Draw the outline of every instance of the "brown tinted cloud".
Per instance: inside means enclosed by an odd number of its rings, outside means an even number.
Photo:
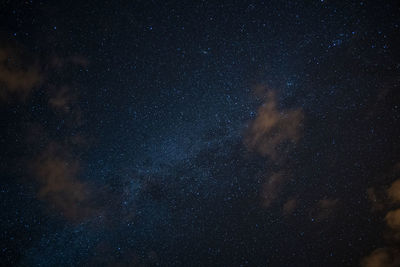
[[[66,58],[62,58],[57,56],[52,56],[45,58],[40,58],[27,52],[26,50],[14,43],[5,42],[0,48],[0,100],[6,100],[13,96],[19,100],[25,100],[36,88],[40,87],[46,91],[49,95],[49,104],[52,108],[65,111],[69,111],[72,103],[76,100],[76,96],[70,92],[73,91],[66,85],[61,86],[57,85],[49,85],[49,77],[54,76],[56,70],[62,74],[70,66],[76,66],[82,68],[87,68],[90,62],[84,57],[77,55],[71,56]],[[57,77],[53,80],[63,80]]]
[[[375,188],[372,187],[367,189],[367,194],[368,198],[372,204],[372,211],[379,211],[384,209],[385,207],[385,205],[383,201],[384,197],[384,194],[382,197],[382,192],[377,191]]]
[[[389,199],[395,203],[400,203],[400,179],[395,181],[394,181],[390,187],[387,191],[387,192]]]
[[[375,250],[374,250],[370,255],[366,257],[361,261],[361,265],[364,267],[396,267],[400,266],[400,252],[398,249],[390,248],[379,248]]]
[[[43,79],[43,75],[38,64],[30,61],[24,58],[21,53],[17,48],[9,47],[0,47],[0,99],[5,99],[11,95],[14,95],[21,99],[25,99],[35,87],[39,85]]]
[[[276,95],[273,91],[266,92],[266,100],[258,110],[256,119],[251,123],[246,137],[245,142],[250,149],[259,153],[264,156],[268,156],[273,159],[278,159],[280,155],[277,149],[279,145],[285,141],[290,141],[295,143],[301,138],[301,127],[304,116],[302,111],[299,109],[280,111],[278,110],[277,105]]]
[[[71,219],[79,219],[85,217],[92,211],[87,204],[89,193],[88,185],[78,180],[78,176],[81,168],[79,161],[73,158],[73,156],[63,147],[55,143],[51,143],[46,150],[41,153],[33,163],[33,169],[39,185],[38,197],[48,203],[54,208],[62,212],[62,214]]]
[[[61,213],[68,219],[79,220],[93,214],[95,209],[92,200],[90,186],[79,179],[82,165],[76,154],[87,147],[87,139],[78,132],[55,141],[50,137],[53,130],[50,126],[33,121],[26,130],[26,145],[30,147],[46,147],[40,150],[29,160],[32,173],[27,174],[35,177],[38,187],[37,196],[51,207],[51,209]],[[30,54],[15,43],[5,43],[0,49],[0,100],[15,99],[22,102],[31,96],[34,90],[40,87],[47,95],[49,108],[57,112],[59,119],[71,123],[65,123],[66,132],[68,127],[75,127],[82,122],[80,109],[73,106],[77,98],[68,85],[70,81],[65,78],[62,69],[69,65],[83,67],[87,67],[88,62],[85,58],[78,56],[69,57],[65,59],[57,57],[40,58]],[[50,85],[50,80],[55,81]]]
[[[390,245],[386,247],[376,249],[368,256],[361,260],[362,267],[373,267],[400,266],[400,252],[399,248],[400,232],[400,208],[398,207],[400,203],[400,179],[396,179],[388,189],[384,191],[386,194],[377,196],[375,188],[369,188],[367,194],[375,207],[378,202],[380,210],[388,210],[384,218],[387,228],[386,233],[383,235]]]
[[[288,215],[292,214],[295,210],[298,204],[298,202],[296,198],[291,198],[287,200],[283,206],[283,215],[287,216]]]
[[[287,178],[289,172],[282,163],[287,157],[288,151],[279,148],[283,143],[288,142],[296,143],[300,140],[302,133],[302,124],[304,116],[301,109],[283,110],[278,109],[277,97],[275,92],[266,90],[265,86],[260,85],[255,87],[254,91],[256,96],[265,99],[264,103],[259,107],[256,118],[250,124],[245,136],[244,142],[248,149],[257,153],[264,157],[268,157],[274,163],[281,166],[280,170],[276,171],[271,174],[267,174],[261,189],[261,202],[263,207],[268,208],[276,202],[281,193],[284,188]],[[294,200],[284,208],[284,214],[289,213],[294,209],[296,203]]]
[[[393,210],[389,211],[385,217],[385,220],[388,226],[393,229],[396,230],[400,230],[400,209],[395,209],[397,210]]]
[[[390,210],[385,217],[385,220],[388,226],[392,229],[398,231],[400,231],[400,209],[396,209],[394,210]],[[387,191],[388,198],[391,203],[395,204],[399,204],[400,202],[400,179],[399,179],[395,181],[391,184],[391,185]]]

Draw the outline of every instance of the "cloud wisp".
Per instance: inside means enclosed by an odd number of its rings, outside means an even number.
[[[265,99],[264,103],[259,107],[256,118],[250,123],[244,138],[244,143],[248,149],[264,157],[268,157],[269,160],[280,167],[280,170],[266,174],[262,186],[260,193],[261,200],[261,204],[264,208],[268,208],[277,201],[287,181],[289,172],[282,162],[287,158],[288,150],[281,149],[285,142],[297,143],[300,139],[302,134],[302,126],[304,115],[301,109],[281,110],[278,109],[278,103],[275,91],[266,91],[264,86],[259,86],[255,88],[255,94],[259,97]],[[291,201],[284,209],[284,214],[287,215],[295,209],[296,201]]]
[[[50,205],[52,210],[56,210],[69,219],[80,220],[92,214],[95,210],[91,197],[91,187],[79,179],[83,163],[78,159],[76,151],[80,151],[87,147],[86,138],[79,132],[74,131],[73,135],[67,135],[61,139],[50,138],[53,129],[51,124],[36,122],[27,128],[27,145],[39,148],[29,161],[28,168],[31,172],[26,174],[36,181],[38,186],[37,198]],[[47,108],[52,111],[62,111],[55,112],[59,120],[69,122],[64,124],[67,131],[69,127],[81,126],[81,111],[76,104],[77,96],[69,85],[70,81],[62,82],[66,80],[63,73],[58,70],[70,66],[87,67],[88,62],[84,57],[74,56],[64,59],[57,57],[41,57],[30,54],[15,43],[6,43],[0,47],[0,100],[11,104],[15,101],[22,105],[27,104],[26,100],[33,96],[36,89],[42,89],[47,100]]]
[[[254,121],[250,125],[245,139],[245,143],[249,149],[255,151],[263,156],[267,156],[274,160],[278,160],[281,155],[278,150],[279,145],[286,141],[290,141],[294,143],[298,142],[301,136],[302,123],[304,118],[304,115],[301,109],[286,110],[282,111],[278,110],[277,104],[276,93],[272,91],[268,91],[266,94],[266,100],[258,110],[257,116]]]
[[[30,62],[25,60],[18,49],[10,46],[5,47],[0,47],[0,99],[4,100],[13,95],[23,100],[27,98],[31,91],[36,87],[40,85],[44,78],[44,76],[37,62]]]
[[[34,162],[32,166],[39,185],[38,198],[45,201],[52,207],[59,210],[64,216],[70,219],[78,220],[87,216],[93,211],[87,204],[88,199],[89,201],[89,186],[78,179],[81,167],[80,162],[76,159],[63,147],[55,143],[51,143],[46,150],[41,153]]]
[[[400,179],[396,179],[386,191],[384,195],[379,197],[378,198],[374,188],[369,188],[367,193],[374,208],[379,204],[379,209],[373,208],[373,210],[388,210],[384,218],[387,228],[384,238],[389,244],[385,247],[376,249],[369,255],[362,259],[361,264],[364,267],[391,267],[400,266],[400,251],[399,247],[400,235],[400,210],[399,206],[400,202]]]

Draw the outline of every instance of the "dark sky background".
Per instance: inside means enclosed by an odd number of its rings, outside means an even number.
[[[400,11],[398,1],[333,1],[327,0],[279,1],[53,1],[0,1],[0,172],[1,176],[0,257],[2,266],[364,266],[369,267],[400,266]]]

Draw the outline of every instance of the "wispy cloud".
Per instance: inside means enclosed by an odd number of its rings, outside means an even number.
[[[279,155],[278,146],[285,141],[297,142],[301,136],[301,129],[304,116],[301,109],[285,110],[278,111],[276,95],[273,91],[268,91],[266,94],[266,100],[258,110],[257,116],[254,121],[250,125],[245,140],[246,145],[252,150],[257,152],[264,156],[268,156],[273,159],[278,159]]]
[[[9,46],[7,47],[0,47],[0,99],[5,99],[10,96],[13,95],[21,99],[25,99],[35,87],[41,83],[43,79],[43,74],[40,69],[39,64],[31,61],[25,60],[18,49],[14,47]]]
[[[400,203],[400,179],[396,179],[387,190],[382,190],[383,193],[379,195],[375,193],[376,189],[369,188],[367,193],[372,203],[373,207],[377,207],[377,202],[380,211],[387,210],[384,220],[387,226],[386,233],[383,235],[388,242],[388,246],[383,248],[379,248],[375,250],[368,256],[362,259],[361,264],[364,267],[384,267],[388,266],[391,267],[400,266],[400,251],[396,245],[400,239],[400,208],[397,207]],[[398,164],[393,169],[398,172]]]
[[[291,198],[287,200],[283,206],[283,207],[282,211],[285,216],[292,214],[295,210],[298,204],[298,200],[295,198]]]
[[[395,181],[394,181],[390,187],[387,191],[388,196],[390,200],[394,203],[400,203],[400,179]]]
[[[33,163],[33,169],[39,185],[38,197],[43,200],[49,203],[52,207],[57,209],[63,213],[66,217],[73,219],[78,219],[87,216],[91,211],[86,202],[89,198],[89,190],[88,185],[80,181],[78,177],[80,170],[80,162],[74,158],[65,148],[55,143],[51,143],[45,151],[43,151]]]
[[[375,188],[372,187],[367,189],[367,194],[368,198],[372,204],[372,211],[377,211],[382,210],[386,207],[385,206],[383,201],[382,192],[378,192]]]
[[[74,96],[71,94],[70,89],[66,86],[62,86],[62,87],[54,92],[52,97],[49,98],[49,104],[54,108],[58,110],[62,110],[62,111],[66,112],[70,111],[72,102],[74,100]]]
[[[388,226],[394,230],[399,230],[400,232],[400,209],[395,209],[397,210],[393,210],[389,211],[385,217],[385,220]]]
[[[400,266],[400,252],[398,249],[390,248],[379,248],[375,250],[370,254],[370,255],[366,257],[361,261],[361,265],[364,267],[393,267]]]
[[[301,109],[279,110],[275,91],[267,90],[265,86],[259,85],[254,90],[257,97],[265,100],[263,104],[259,107],[256,118],[250,123],[244,138],[244,143],[250,151],[255,152],[263,157],[267,157],[278,166],[282,164],[281,169],[271,174],[267,174],[261,189],[261,201],[263,207],[268,208],[277,200],[283,189],[287,180],[288,172],[282,162],[287,158],[288,150],[279,149],[281,145],[286,142],[296,143],[300,140],[302,133],[302,124],[304,116]],[[284,214],[289,214],[295,208],[296,202],[294,200],[288,202],[284,208]]]
[[[46,202],[55,210],[59,211],[68,218],[79,219],[93,213],[94,209],[90,203],[90,186],[79,179],[81,168],[81,163],[72,148],[79,150],[86,146],[87,139],[78,132],[55,141],[51,138],[52,126],[34,122],[27,125],[27,131],[26,146],[40,148],[47,147],[43,150],[38,152],[30,159],[31,175],[35,177],[39,188],[37,194],[38,198]],[[65,59],[57,57],[40,57],[30,54],[15,43],[6,43],[0,47],[0,100],[6,101],[13,99],[22,102],[31,96],[35,89],[40,87],[45,92],[45,96],[48,100],[48,107],[54,111],[63,111],[57,113],[61,120],[66,122],[64,127],[75,127],[81,123],[81,111],[77,106],[72,110],[76,97],[68,85],[60,85],[58,81],[63,81],[64,72],[54,72],[70,65],[76,65],[80,67],[85,67],[89,64],[85,58],[78,56],[69,57]],[[53,84],[49,85],[51,79]]]

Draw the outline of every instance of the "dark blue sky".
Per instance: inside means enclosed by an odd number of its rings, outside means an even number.
[[[44,1],[3,1],[0,5],[0,118],[2,129],[0,134],[1,212],[1,263],[6,266],[394,266],[400,265],[400,183],[399,128],[400,10],[396,1],[319,1],[188,1],[68,1],[60,3],[48,3]]]

